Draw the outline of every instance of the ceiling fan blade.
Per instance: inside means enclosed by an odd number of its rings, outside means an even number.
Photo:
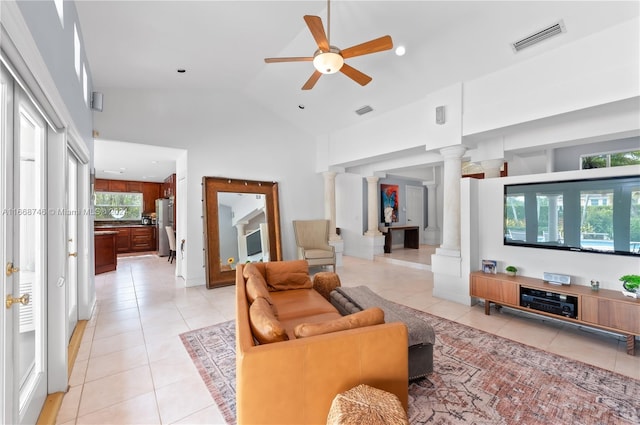
[[[356,82],[362,86],[367,85],[372,79],[371,77],[354,68],[350,66],[345,63],[341,68],[340,71]]]
[[[345,59],[358,56],[374,53],[391,49],[393,46],[392,38],[388,35],[385,36],[357,45],[348,48],[341,51],[342,55]]]
[[[320,17],[311,15],[305,15],[304,19],[308,27],[318,46],[321,51],[325,52],[329,51],[329,43]]]
[[[312,89],[318,80],[322,75],[323,74],[316,70],[302,87],[302,90],[308,90]]]
[[[263,60],[267,63],[289,62],[313,61],[313,57],[280,57],[278,58],[266,58]]]

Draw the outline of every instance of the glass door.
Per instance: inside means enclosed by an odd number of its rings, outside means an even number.
[[[45,147],[47,129],[45,121],[24,93],[3,68],[2,73],[2,138],[3,197],[2,232],[4,236],[3,255],[4,264],[3,291],[5,303],[3,328],[5,344],[3,367],[4,406],[3,419],[6,423],[35,423],[46,398],[47,389],[45,352],[46,348],[46,256],[46,216],[45,189],[46,162]]]
[[[67,242],[68,246],[67,265],[67,301],[69,322],[67,342],[70,340],[78,321],[78,298],[77,294],[78,274],[78,222],[79,218],[78,197],[78,159],[72,150],[68,147],[67,188]]]

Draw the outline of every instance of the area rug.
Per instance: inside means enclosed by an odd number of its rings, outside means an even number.
[[[411,424],[592,424],[640,424],[640,381],[540,350],[407,307],[398,305],[402,309],[421,317],[433,326],[437,339],[434,348],[434,371],[426,378],[410,384],[408,416]],[[215,401],[229,424],[235,424],[235,323],[231,321],[185,333],[180,337]]]

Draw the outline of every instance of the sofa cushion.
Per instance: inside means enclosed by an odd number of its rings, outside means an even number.
[[[294,329],[294,333],[297,338],[302,338],[345,330],[374,325],[384,324],[384,312],[379,307],[373,307],[368,309],[332,320],[318,323],[304,323],[297,325]]]
[[[293,318],[304,317],[326,313],[339,313],[336,308],[316,291],[311,289],[294,289],[296,290],[270,292],[279,320],[286,321]]]
[[[264,298],[268,301],[270,305],[273,305],[273,301],[268,291],[266,282],[264,278],[260,273],[250,275],[246,282],[246,291],[249,302],[251,305],[254,301],[254,300],[260,297]]]
[[[246,281],[250,276],[254,274],[258,274],[262,276],[264,278],[266,274],[265,271],[265,263],[260,262],[258,263],[248,263],[244,265],[243,266],[243,277],[244,277]]]
[[[289,339],[284,328],[275,316],[273,311],[266,299],[259,297],[254,300],[249,309],[249,315],[252,332],[254,336],[260,344],[266,344],[275,342],[284,341]]]
[[[278,261],[265,263],[266,279],[269,290],[274,291],[279,291],[295,289],[307,289],[312,288],[312,282],[309,275],[308,264],[306,260],[294,260],[290,261]]]

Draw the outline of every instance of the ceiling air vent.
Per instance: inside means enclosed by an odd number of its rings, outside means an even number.
[[[531,46],[551,37],[555,36],[562,33],[566,31],[564,24],[562,20],[548,27],[538,31],[522,39],[512,43],[513,52],[517,52],[527,47]]]
[[[360,108],[355,111],[358,115],[363,115],[372,111],[373,111],[373,108],[367,105]]]

